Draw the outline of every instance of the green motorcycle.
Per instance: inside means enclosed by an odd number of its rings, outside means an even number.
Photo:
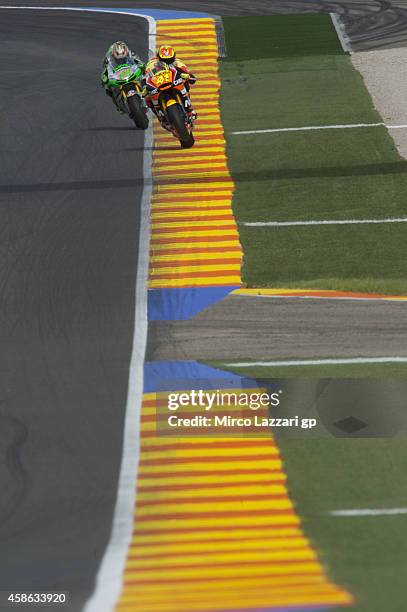
[[[107,72],[108,80],[106,84],[112,92],[115,102],[119,109],[128,114],[138,128],[144,130],[148,128],[149,122],[147,115],[147,107],[142,96],[141,80],[143,75],[143,67],[139,64],[135,62],[128,62],[115,66],[109,63],[107,67]]]

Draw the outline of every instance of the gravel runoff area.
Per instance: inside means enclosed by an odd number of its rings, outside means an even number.
[[[407,48],[388,49],[354,53],[351,57],[354,66],[360,72],[371,95],[375,106],[387,125],[407,125]],[[402,129],[389,129],[399,152],[403,157],[407,159],[407,128]]]

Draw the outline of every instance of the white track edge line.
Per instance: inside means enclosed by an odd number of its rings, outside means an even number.
[[[150,211],[152,191],[152,163],[153,129],[151,123],[145,133],[143,164],[143,189],[141,203],[138,258],[135,292],[135,308],[134,329],[125,417],[123,447],[118,489],[110,539],[97,575],[95,589],[84,608],[84,612],[110,612],[114,609],[122,592],[125,566],[134,528],[134,510],[136,502],[136,489],[140,448],[140,424],[144,374],[144,362],[146,349],[148,324],[147,315],[147,284],[149,265],[150,221]],[[155,49],[156,29],[156,21],[151,17],[124,12],[122,13],[146,18],[149,25],[149,44]]]
[[[401,218],[368,219],[356,219],[334,220],[321,220],[299,221],[283,221],[279,222],[275,221],[265,222],[238,222],[239,225],[250,227],[279,227],[302,226],[333,225],[365,224],[403,223],[407,221],[407,217]]]
[[[307,359],[303,360],[264,361],[256,362],[221,362],[221,366],[236,367],[265,367],[272,366],[279,367],[296,366],[319,365],[337,365],[375,363],[407,363],[407,357],[394,357],[388,357],[360,358]]]
[[[337,124],[321,126],[305,126],[299,127],[277,128],[273,128],[260,130],[240,131],[231,132],[228,134],[235,135],[259,134],[266,133],[293,132],[338,129],[353,129],[360,128],[381,127],[385,127],[388,129],[407,129],[407,124],[392,125],[381,122],[376,123],[369,123],[347,124]]]
[[[117,496],[110,539],[97,574],[95,589],[84,608],[84,612],[111,612],[115,608],[123,589],[123,578],[127,556],[131,543],[134,526],[134,510],[136,503],[136,491],[140,446],[140,424],[144,374],[144,363],[147,339],[147,284],[149,260],[150,225],[150,207],[152,187],[151,179],[152,149],[153,140],[151,125],[145,133],[145,147],[143,165],[144,184],[141,205],[138,260],[135,293],[136,297],[135,306],[134,332],[129,373],[128,389],[125,416],[123,447]]]
[[[145,134],[145,144],[143,164],[143,189],[141,206],[138,259],[135,291],[136,295],[134,329],[125,415],[121,463],[116,500],[110,538],[96,576],[94,591],[84,606],[84,612],[111,612],[115,607],[123,588],[123,574],[134,527],[133,517],[136,498],[136,486],[139,458],[140,436],[140,419],[143,388],[144,361],[147,341],[147,284],[149,260],[150,223],[150,207],[152,188],[152,178],[151,174],[153,134],[151,124]],[[121,14],[146,19],[149,25],[148,46],[155,48],[156,30],[156,20],[151,16],[137,13],[133,11],[77,7],[5,6],[0,5],[0,9],[43,10],[53,10]]]
[[[84,612],[111,612],[115,607],[123,588],[123,575],[129,547],[131,543],[134,522],[133,517],[136,498],[136,488],[140,443],[140,419],[143,388],[144,361],[147,341],[147,284],[149,260],[150,220],[150,208],[152,188],[152,178],[151,173],[153,134],[151,124],[145,134],[145,146],[143,160],[143,188],[141,207],[137,271],[135,291],[136,295],[134,329],[125,415],[121,464],[114,512],[110,538],[97,574],[94,591],[84,606]],[[133,11],[77,7],[5,6],[0,5],[0,9],[41,10],[54,10],[119,14],[146,19],[149,25],[148,46],[155,48],[156,30],[156,20],[151,16],[137,13]]]
[[[143,374],[147,335],[147,284],[149,260],[150,222],[150,207],[152,188],[151,168],[153,135],[151,125],[145,133],[145,147],[143,159],[143,174],[144,180],[141,206],[139,244],[135,293],[136,293],[134,331],[130,364],[123,439],[123,446],[116,501],[110,538],[96,577],[95,589],[83,608],[85,612],[109,612],[114,609],[122,591],[123,585],[123,574],[134,527],[133,517],[136,498],[136,484],[139,458],[140,436],[140,419],[143,388]],[[149,46],[155,47],[156,29],[156,22],[153,17],[133,11],[75,7],[11,6],[0,6],[0,9],[21,10],[54,10],[119,14],[142,18],[147,20],[149,27]]]
[[[395,515],[402,515],[407,514],[407,508],[391,508],[387,509],[385,508],[383,509],[358,509],[338,510],[332,511],[328,513],[332,516],[342,517],[363,516],[372,516]]]
[[[310,131],[338,129],[370,128],[373,127],[396,127],[394,126],[388,126],[381,122],[375,123],[368,123],[346,124],[337,124],[318,126],[306,126],[298,127],[278,128],[274,128],[258,130],[238,131],[230,132],[231,135],[240,135],[257,134],[268,133],[289,132]],[[406,127],[400,125],[399,128]]]
[[[129,10],[98,7],[69,7],[61,6],[63,7],[51,6],[30,6],[18,5],[20,6],[12,5],[0,5],[0,9],[17,10],[15,9],[26,10],[39,10],[62,11],[94,12],[102,13],[128,15],[143,18],[147,20],[149,24],[149,38],[153,38],[155,42],[156,30],[156,20],[152,17],[146,14],[137,13],[134,11]]]

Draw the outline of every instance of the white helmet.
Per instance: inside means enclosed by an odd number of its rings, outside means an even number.
[[[123,41],[116,41],[112,46],[112,57],[116,60],[124,60],[128,58],[130,54],[129,48],[128,48],[127,44]]]

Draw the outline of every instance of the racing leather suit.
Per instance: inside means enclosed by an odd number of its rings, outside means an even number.
[[[185,85],[185,91],[181,91],[184,101],[184,105],[190,119],[193,121],[197,118],[197,114],[192,105],[191,100],[189,95],[190,85],[194,85],[197,81],[197,77],[191,73],[185,63],[181,59],[177,58],[172,62],[167,65],[176,68],[181,74],[188,75]],[[145,79],[143,79],[143,95],[149,108],[150,108],[160,121],[162,123],[162,112],[158,103],[153,100],[148,94],[145,84]],[[162,61],[158,57],[154,57],[148,61],[145,67],[145,73],[147,73],[150,68],[154,67],[155,63]],[[163,124],[164,127],[168,128],[170,127]]]
[[[109,79],[108,72],[108,68],[109,64],[113,65],[117,64],[117,60],[114,59],[112,55],[112,49],[113,45],[111,45],[106,53],[105,58],[104,56],[102,71],[100,77],[102,86],[104,87],[106,95],[112,98],[118,112],[123,113],[124,111],[119,108],[115,97],[113,94],[113,89],[108,85]],[[136,53],[130,50],[130,56],[123,61],[123,63],[135,63],[143,68],[144,72],[145,65]]]

